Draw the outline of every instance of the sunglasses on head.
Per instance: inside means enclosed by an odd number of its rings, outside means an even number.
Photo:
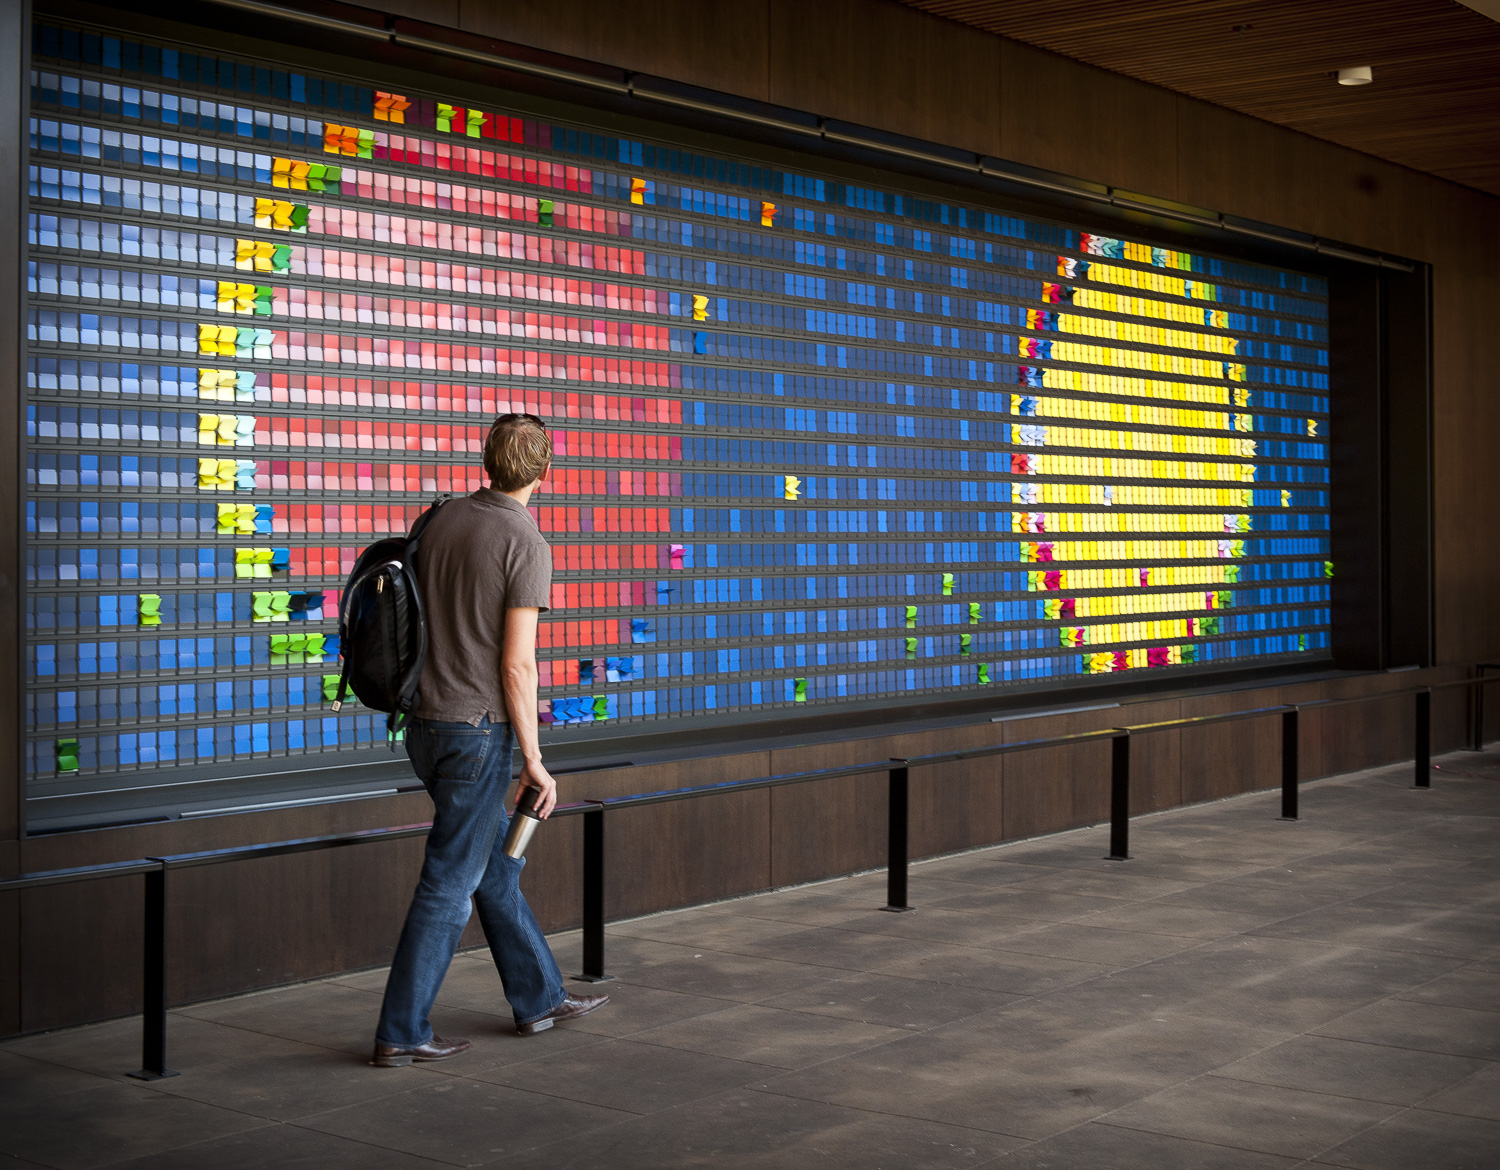
[[[528,420],[545,429],[543,421],[536,415],[529,413],[508,413],[498,417],[495,421],[494,425],[498,425],[523,419]]]

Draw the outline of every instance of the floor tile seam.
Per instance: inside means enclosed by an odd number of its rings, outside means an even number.
[[[1251,929],[1258,931],[1273,927],[1300,917],[1345,907],[1351,904],[1376,895],[1379,891],[1367,891],[1309,908],[1284,917],[1273,920]],[[1383,888],[1394,888],[1398,883],[1394,883],[1391,887]]]
[[[540,1049],[533,1055],[487,1067],[486,1071],[495,1071],[499,1069],[524,1065],[530,1065],[565,1055],[586,1051],[600,1043],[610,1040],[624,1038],[595,1033],[577,1032],[592,1039],[591,1043],[572,1045],[557,1052],[551,1052]],[[436,1066],[424,1070],[461,1080],[479,1081],[478,1075],[463,1072],[463,1061],[452,1067],[445,1062],[433,1062]]]
[[[879,1117],[907,1117],[911,1119],[925,1121],[951,1129],[967,1131],[977,1134],[1009,1136],[1025,1142],[1031,1142],[1045,1139],[1031,1139],[1020,1135],[978,1127],[957,1122],[936,1122],[931,1119],[905,1114],[892,1114],[883,1110],[876,1110],[857,1105],[829,1102],[821,1102],[834,1108]],[[812,1098],[803,1098],[765,1086],[748,1091],[759,1094],[803,1101],[816,1100]]]
[[[1310,1157],[1309,1161],[1319,1161],[1328,1153],[1390,1122],[1399,1117],[1412,1111],[1413,1107],[1409,1105],[1399,1108],[1395,1111],[1359,1129],[1353,1133],[1345,1136],[1325,1147]]]
[[[282,1124],[289,1128],[293,1128],[324,1137],[330,1137],[360,1145],[368,1149],[397,1154],[409,1158],[416,1158],[435,1167],[467,1167],[474,1164],[429,1157],[346,1134],[324,1130],[296,1121],[287,1121]],[[323,1114],[309,1116],[323,1116]]]
[[[1413,1108],[1421,1102],[1392,1101],[1374,1097],[1364,1097],[1349,1093],[1339,1093],[1322,1090],[1306,1089],[1300,1086],[1283,1084],[1273,1081],[1259,1081],[1225,1074],[1221,1069],[1231,1067],[1227,1065],[1202,1074],[1215,1080],[1230,1081],[1241,1084],[1275,1088],[1298,1092],[1312,1093],[1318,1096],[1401,1109]],[[1459,1082],[1454,1081],[1428,1096],[1434,1096]],[[1460,1081],[1473,1074],[1465,1074]],[[1261,1055],[1258,1051],[1249,1056]]]
[[[733,1007],[763,1007],[768,1010],[801,1016],[813,1021],[835,1020],[863,1024],[867,1026],[889,1028],[900,1036],[914,1035],[919,1033],[902,1028],[896,1028],[891,1025],[873,1023],[866,1020],[851,1020],[845,1017],[828,1015],[789,1006],[768,1006],[771,1001],[786,993],[778,993],[757,1001],[724,1001],[728,1008],[686,1017],[609,1038],[616,1039],[633,1039],[645,1033],[664,1027],[670,1027],[696,1020],[705,1020]],[[908,982],[926,982],[916,980]]]
[[[913,1037],[924,1036],[941,1029],[961,1024],[966,1021],[976,1019],[1000,1008],[1007,1008],[1022,1000],[1034,1000],[1039,997],[1018,993],[1006,993],[1002,992],[998,994],[1013,996],[1012,1002],[1002,1005],[996,1005],[924,1026],[897,1030],[898,1034],[881,1041],[874,1047],[880,1047]],[[841,1054],[805,1067],[811,1068],[840,1059],[851,1054]],[[869,1020],[852,1021],[872,1026],[888,1027],[890,1025],[870,1025]],[[905,980],[914,983],[925,983],[925,980]],[[819,1017],[843,1020],[846,1017]],[[818,1013],[798,1013],[816,1016]],[[892,976],[888,978],[906,978],[899,976]],[[805,1068],[791,1071],[805,1071]]]
[[[1091,962],[1090,960],[1077,959],[1073,956],[1053,954],[1043,951],[1026,950],[1014,947],[988,947],[976,946],[976,949],[1026,955],[1032,957],[1064,961]],[[1184,936],[1150,935],[1145,937],[1174,938],[1193,945],[1180,950],[1160,955],[1144,961],[1150,962],[1184,953],[1204,943],[1203,939]],[[1128,967],[1112,968],[1110,973],[1132,969]],[[1140,936],[1141,932],[1122,932],[1129,933]],[[1115,929],[1102,927],[1090,929]]]
[[[278,1121],[270,1121],[263,1125],[229,1134],[217,1134],[183,1144],[154,1149],[145,1154],[137,1153],[92,1166],[89,1170],[107,1170],[111,1167],[125,1165],[145,1157],[155,1158],[163,1154],[186,1150],[212,1142],[256,1132],[285,1124]],[[56,1166],[42,1158],[29,1158],[22,1160],[35,1161],[48,1166]],[[15,1157],[22,1158],[22,1154]]]
[[[842,968],[824,963],[806,963],[796,959],[779,959],[771,954],[757,954],[750,951],[734,951],[716,947],[702,947],[703,951],[714,954],[726,954],[737,959],[758,959],[764,962],[783,963],[819,971],[836,971],[846,975],[882,975],[880,968]],[[921,943],[929,941],[935,951],[945,947],[963,947],[953,942],[940,942],[935,939],[922,939]],[[886,938],[881,932],[870,932],[866,938]],[[834,930],[838,927],[810,927],[810,930]],[[690,960],[667,960],[667,962],[690,962]],[[664,966],[662,962],[650,966]],[[984,948],[971,948],[971,950],[984,950]],[[851,934],[863,932],[843,932]]]
[[[1298,912],[1287,917],[1297,917],[1314,912],[1332,909],[1348,904],[1368,895],[1367,891],[1338,898]],[[1284,918],[1275,920],[1268,925],[1274,925],[1288,920]],[[1257,927],[1252,929],[1263,929],[1263,927]],[[1223,884],[1215,882],[1211,884]],[[1224,879],[1227,881],[1235,879]]]
[[[365,1107],[383,1101],[411,1094],[433,1084],[428,1083],[397,1089],[326,1109],[318,1110],[289,1117],[272,1117],[188,1096],[173,1090],[174,1077],[164,1081],[150,1082],[148,1087],[163,1094],[181,1100],[233,1112],[271,1124],[294,1125],[346,1109]],[[351,1056],[351,1062],[367,1064],[369,1060]]]
[[[59,1096],[66,1096],[75,1093],[94,1091],[105,1085],[122,1085],[126,1087],[144,1087],[143,1083],[132,1080],[126,1081],[119,1079],[128,1075],[124,1073],[110,1075],[76,1068],[45,1057],[4,1049],[5,1054],[43,1065],[88,1077],[96,1078],[100,1084],[68,1090]]]
[[[785,923],[790,926],[803,926],[805,930],[837,930],[847,933],[907,940],[909,936],[885,930],[861,930],[851,926],[835,924],[807,924],[785,919],[755,916],[756,921]],[[970,908],[948,909],[939,901],[931,904],[911,906],[911,910],[934,910],[956,913],[964,911],[983,914],[988,911]],[[1014,915],[1015,920],[1028,923],[1027,930],[1062,924],[1058,920],[1029,918]],[[882,908],[875,907],[860,913],[878,913]],[[1099,913],[1103,911],[1092,911],[1088,913]]]
[[[1394,993],[1387,998],[1407,1003],[1420,1003],[1428,1006],[1450,1008],[1461,1010],[1483,1012],[1500,1015],[1500,1003],[1493,1007],[1477,1007],[1466,1004],[1453,1004],[1430,1000],[1415,999],[1411,998],[1409,993],[1420,988],[1410,988],[1402,992]],[[1444,976],[1437,976],[1430,982],[1434,982]]]
[[[1304,1031],[1290,1033],[1283,1037],[1251,1050],[1211,1069],[1207,1069],[1150,1091],[1134,1101],[1125,1103],[1091,1120],[1121,1128],[1136,1129],[1140,1132],[1165,1133],[1165,1131],[1145,1130],[1115,1122],[1103,1120],[1143,1100],[1171,1090],[1176,1090],[1211,1077],[1217,1080],[1233,1080],[1239,1083],[1268,1087],[1260,1082],[1247,1082],[1237,1078],[1216,1075],[1220,1071],[1242,1060],[1253,1058],[1309,1033]],[[1263,1153],[1270,1152],[1246,1147],[1229,1147],[1250,1149],[1254,1152]],[[1312,1092],[1316,1095],[1329,1096],[1308,1090],[1290,1090]],[[1168,1134],[1174,1138],[1182,1135]],[[1286,1086],[1268,1086],[1279,1088]]]
[[[846,974],[874,973],[865,968],[842,967],[819,963],[812,963],[796,960],[779,958],[773,955],[761,954],[703,946],[701,952],[755,960],[784,963],[817,971],[831,971]],[[662,963],[648,964],[643,970],[676,962],[690,962],[694,960],[681,958],[667,960]],[[710,995],[709,998],[718,998]],[[689,994],[702,994],[695,992]]]
[[[714,1053],[702,1053],[699,1049],[682,1048],[647,1039],[641,1032],[617,1039],[629,1039],[634,1043],[645,1044],[665,1052],[688,1053],[712,1056],[716,1059],[732,1060],[776,1073],[785,1074],[804,1072],[838,1060],[861,1055],[912,1036],[921,1035],[926,1031],[908,1031],[893,1029],[888,1025],[875,1025],[865,1021],[847,1021],[860,1023],[866,1026],[888,1028],[893,1034],[809,1063],[792,1067],[753,1060],[743,1057],[722,1057]],[[818,1017],[824,1020],[843,1020],[844,1017],[825,1017]],[[798,1013],[810,1016],[812,1013]]]
[[[67,1091],[60,1096],[69,1096],[80,1093],[95,1092],[107,1085],[131,1089],[154,1090],[165,1083],[161,1080],[138,1080],[130,1077],[128,1071],[112,1074],[94,1072],[55,1060],[29,1054],[12,1052],[11,1055],[23,1056],[47,1065],[82,1075],[96,1077],[102,1084]]]
[[[1500,1118],[1485,1118],[1478,1114],[1472,1114],[1430,1105],[1428,1103],[1483,1073],[1489,1072],[1500,1066],[1500,1060],[1477,1056],[1459,1057],[1459,1059],[1478,1061],[1483,1067],[1473,1070],[1456,1080],[1447,1084],[1415,1102],[1410,1103],[1412,1109],[1425,1109],[1432,1112],[1438,1112],[1453,1116],[1481,1117],[1486,1120],[1500,1120]]]
[[[1032,956],[1024,951],[1007,951],[986,947],[971,947],[961,942],[952,942],[943,946],[940,950],[955,951],[968,951],[976,957],[991,956],[1003,956],[1011,954],[1029,959],[1039,959],[1044,956]],[[1090,963],[1085,959],[1060,959],[1060,963],[1075,963],[1101,969],[1091,975],[1085,975],[1076,983],[1067,984],[1068,987],[1076,987],[1083,983],[1088,983],[1108,977],[1126,968],[1109,968],[1103,963]],[[895,975],[890,969],[895,963],[881,967],[870,971],[855,972],[862,975]],[[950,980],[932,980],[923,977],[918,983],[935,983],[945,987],[963,986]],[[991,988],[992,992],[999,992],[998,986]],[[1024,995],[1019,992],[1014,992],[1010,995]],[[894,978],[906,978],[896,974]]]
[[[404,1157],[417,1159],[434,1167],[447,1167],[464,1164],[432,1159],[416,1154],[341,1134],[335,1134],[299,1125],[294,1121],[282,1120],[273,1120],[266,1125],[228,1135],[217,1135],[186,1144],[152,1152],[149,1156],[154,1157],[164,1153],[189,1150],[194,1146],[203,1145],[229,1137],[234,1137],[276,1127],[298,1129],[324,1137],[331,1137],[364,1146],[370,1149],[399,1153]],[[133,1155],[93,1168],[93,1170],[108,1170],[112,1166],[127,1164],[138,1159],[141,1155]]]
[[[913,941],[909,936],[896,934],[888,931],[872,930],[860,930],[855,928],[830,924],[803,926],[803,932],[822,931],[834,931],[867,937],[887,937],[903,941]],[[653,939],[635,935],[626,936],[647,942],[667,943],[669,945],[686,945],[662,939]],[[1047,920],[1024,919],[1029,923],[1033,923],[1038,928],[1056,924]],[[705,944],[692,944],[711,950],[719,949]],[[756,919],[760,921],[783,921],[774,919]],[[926,909],[940,909],[940,906],[933,906]],[[914,941],[933,941],[920,938]],[[792,926],[802,925],[795,923],[786,923]],[[914,907],[911,909],[921,909],[924,907]]]
[[[486,1161],[463,1164],[471,1170],[478,1170],[483,1167],[500,1166],[522,1155],[557,1147],[574,1138],[594,1135],[639,1123],[660,1114],[643,1115],[629,1114],[619,1118],[566,1133],[520,1150],[507,1152]]]
[[[1098,980],[1112,978],[1118,975],[1138,970],[1160,960],[1162,956],[1146,959],[1101,973],[1076,983],[1068,984],[1041,992],[1031,994],[1030,998],[1042,1000],[1049,996],[1076,990],[1094,983]],[[1192,939],[1194,945],[1173,953],[1170,957],[1175,958],[1222,941],[1222,939],[1199,939]],[[1154,936],[1158,937],[1186,937],[1184,936]]]
[[[182,1014],[182,1018],[191,1019],[197,1022],[276,1040],[290,1044],[298,1044],[348,1056],[358,1056],[344,1048],[336,1047],[311,1040],[291,1038],[274,1032],[269,1032],[243,1024],[217,1020],[206,1020],[199,1017]],[[373,1046],[374,1027],[372,1024],[371,1033]],[[170,1042],[167,1048],[170,1054]],[[169,1014],[180,1014],[175,1011]],[[489,1014],[476,1012],[474,1014]]]
[[[1292,1159],[1297,1159],[1296,1155],[1277,1154],[1251,1147],[1214,1142],[1199,1138],[1167,1133],[1123,1124],[1119,1122],[1096,1118],[1070,1128],[1067,1132],[1089,1125],[1099,1125],[1135,1133],[1142,1133],[1168,1137],[1181,1141],[1227,1151],[1242,1152]],[[1306,1163],[1310,1159],[1296,1160],[1291,1170]],[[1342,1170],[1351,1170],[1347,1166]]]
[[[1261,1146],[1223,1146],[1224,1149],[1233,1149],[1250,1154],[1258,1154],[1273,1158],[1285,1158],[1296,1161],[1299,1167],[1305,1164],[1316,1164],[1321,1167],[1324,1163],[1320,1163],[1319,1158],[1375,1128],[1385,1124],[1404,1110],[1398,1111],[1364,1127],[1352,1134],[1348,1134],[1332,1144],[1319,1149],[1316,1154],[1310,1155],[1288,1154]],[[1142,1134],[1154,1134],[1161,1137],[1169,1137],[1180,1142],[1196,1142],[1200,1140],[1167,1130],[1152,1130],[1144,1125],[1132,1125],[1119,1121],[1102,1121],[1095,1119],[1096,1125],[1107,1125],[1114,1130],[1129,1130],[1133,1133]],[[1205,1143],[1205,1145],[1218,1145],[1218,1143]],[[1350,1170],[1346,1163],[1343,1170]],[[1295,1092],[1307,1092],[1301,1089]],[[1120,1108],[1127,1109],[1127,1105]]]
[[[1500,1119],[1494,1116],[1462,1111],[1457,1109],[1431,1103],[1434,1098],[1456,1087],[1460,1082],[1455,1083],[1411,1105],[1410,1108],[1423,1112],[1439,1114],[1448,1117],[1464,1118],[1485,1121],[1500,1124]]]
[[[618,981],[618,985],[636,987],[673,994],[683,994],[702,999],[710,999],[727,1007],[757,1004],[787,993],[786,991],[778,991],[757,1000],[736,999],[706,991],[684,992],[673,992],[672,989],[641,982],[630,982],[634,975],[642,974],[651,968],[647,967],[638,972],[623,973],[613,977]],[[862,973],[832,968],[817,969],[834,971],[839,976]]]
[[[698,1096],[687,1098],[661,1108],[644,1112],[622,1106],[604,1105],[596,1101],[568,1095],[563,1092],[545,1089],[532,1085],[520,1086],[501,1081],[486,1080],[477,1075],[452,1074],[458,1079],[480,1085],[528,1093],[627,1115],[617,1120],[622,1121],[656,1116],[682,1106],[694,1104],[722,1092],[743,1089],[745,1084],[765,1078],[767,1066],[734,1058],[716,1057],[717,1059],[743,1065],[750,1071],[747,1081],[730,1089],[716,1089]],[[501,1065],[488,1071],[493,1073],[516,1065]],[[664,1045],[650,1046],[668,1051]],[[679,1053],[691,1050],[675,1049]]]
[[[790,1091],[780,1090],[765,1084],[751,1091],[795,1101],[822,1104],[845,1110],[867,1114],[873,1117],[897,1118],[956,1128],[971,1129],[978,1133],[1014,1138],[1024,1142],[1043,1140],[1010,1131],[960,1124],[945,1120],[941,1121],[927,1115],[879,1109],[873,1109],[863,1106],[828,1100],[820,1097],[802,1096]]]
[[[1310,1157],[1293,1154],[1288,1154],[1249,1145],[1227,1145],[1220,1148],[1264,1156],[1287,1159],[1294,1162],[1294,1167],[1314,1163],[1317,1157],[1342,1143],[1342,1140]],[[1093,1123],[1131,1132],[1171,1138],[1180,1141],[1200,1141],[1200,1139],[1186,1137],[1181,1134],[1159,1129],[1151,1129],[1141,1125],[1132,1125],[1117,1121],[1094,1119]],[[1346,1165],[1341,1170],[1359,1170]],[[1218,1145],[1218,1143],[1200,1143],[1210,1145]]]
[[[1475,962],[1466,956],[1444,951],[1429,949],[1424,950],[1396,948],[1384,945],[1376,946],[1366,944],[1352,943],[1348,945],[1394,958],[1416,956],[1421,957],[1452,960],[1457,963]],[[1291,942],[1322,941],[1329,945],[1338,945],[1331,940],[1310,940],[1300,937],[1261,933],[1267,927],[1256,927],[1242,933],[1245,937],[1260,938]]]
[[[932,949],[929,954],[941,949],[958,948],[977,951],[1022,954],[1038,957],[1054,958],[1062,961],[1090,963],[1089,960],[1072,959],[1066,956],[1052,956],[1017,950],[1002,946],[954,942],[925,938],[916,939],[902,935],[891,936],[884,932],[875,931],[863,932],[834,927],[813,927],[809,930],[841,930],[845,933],[858,934],[864,937],[877,938],[891,937],[904,942],[918,942],[931,944]],[[724,949],[716,947],[704,946],[702,950],[746,958],[795,963],[824,970],[837,970],[857,974],[884,974],[884,966],[853,968],[844,968],[780,958],[774,955]],[[1037,920],[1037,930],[1059,925],[1078,925],[1072,920],[1061,922],[1055,921]],[[1165,936],[1157,933],[1156,937],[1170,937],[1199,942],[1203,941],[1193,936]],[[1023,937],[1033,930],[1019,931],[1015,937]]]
[[[1324,1021],[1306,1030],[1305,1034],[1326,1039],[1345,1040],[1350,1038],[1328,1034],[1319,1030],[1335,1025],[1340,1021],[1361,1011],[1395,1000],[1397,996],[1387,995],[1343,1014]],[[1470,1059],[1490,1060],[1491,1058],[1429,1048],[1422,1048],[1404,1044],[1385,1043],[1377,1041],[1355,1041],[1361,1043],[1370,1043],[1400,1051],[1462,1057]]]

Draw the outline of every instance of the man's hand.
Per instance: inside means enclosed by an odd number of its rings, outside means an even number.
[[[540,819],[547,819],[556,804],[556,783],[541,762],[537,760],[524,762],[520,776],[517,791],[517,801],[519,805],[521,790],[527,787],[537,789],[541,795],[535,810]]]

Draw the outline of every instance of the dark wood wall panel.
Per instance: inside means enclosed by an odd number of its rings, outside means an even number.
[[[87,884],[44,887],[20,892],[18,951],[20,958],[19,1030],[33,1031],[139,1012],[142,1004],[142,876],[128,876],[96,880]],[[240,987],[257,986],[241,974]]]
[[[391,7],[382,1],[369,6],[475,34],[761,100],[769,100],[767,80],[773,6],[766,0],[737,0],[733,3],[692,0],[612,0],[607,5],[574,0],[559,4],[544,0],[501,0],[475,3],[470,0],[439,0],[439,7],[455,4],[460,10],[457,21],[426,14],[426,0],[399,0]]]
[[[1005,839],[1032,836],[1099,822],[1108,818],[1111,769],[1111,748],[1108,740],[1068,747],[1031,750],[1005,756],[1004,785]],[[1002,743],[1016,743],[1119,726],[1164,721],[1178,717],[1179,701],[1130,704],[1126,706],[1002,722]],[[1132,807],[1136,812],[1164,806],[1160,795],[1176,793],[1180,785],[1180,762],[1175,731],[1145,735],[1132,745]]]
[[[762,791],[652,806],[610,814],[606,824],[606,913],[613,917],[637,915],[677,905],[708,901],[772,885],[769,795]],[[561,798],[568,802],[750,779],[766,775],[772,763],[768,752],[749,753],[685,760],[645,767],[581,773],[558,778]],[[554,858],[544,837],[556,826],[542,825],[536,840],[537,881],[527,890],[545,891],[538,916],[545,910],[548,923],[573,925],[578,919],[578,897],[568,902],[558,895],[563,888],[581,892],[576,875],[581,872],[581,820],[569,820],[568,852],[572,877],[560,873],[562,857]],[[547,876],[559,879],[555,884],[541,880],[544,867]]]
[[[1181,734],[1181,803],[1194,803],[1272,787],[1281,783],[1281,715],[1275,715],[1185,730]],[[1191,718],[1280,705],[1282,699],[1279,687],[1262,690],[1233,692],[1189,697],[1182,701],[1182,717]]]
[[[20,913],[22,896],[20,892],[0,893],[0,939],[5,941],[0,951],[0,1036],[10,1035],[22,1030],[20,1007],[22,986]]]
[[[338,834],[376,827],[391,827],[430,821],[432,804],[421,792],[403,795],[170,822],[46,835],[20,842],[26,871],[46,870],[138,858],[229,848],[253,843]]]
[[[989,756],[914,769],[910,774],[910,856],[921,857],[957,851],[1005,839],[1004,810],[1004,777],[1006,757]],[[1000,742],[996,726],[985,721],[929,737],[928,752],[971,750]]]
[[[1500,313],[1500,201],[1456,188],[1434,192],[1430,214],[1466,228],[1462,236],[1445,232],[1437,243],[1433,277],[1435,498],[1436,598],[1437,641],[1440,661],[1461,662],[1500,654],[1500,519],[1500,491],[1494,490],[1496,436],[1500,434],[1500,331],[1494,327]]]
[[[390,961],[421,865],[423,841],[407,839],[339,851],[325,851],[176,871],[168,877],[169,1003],[188,1002],[227,995],[247,985],[267,986]],[[138,972],[131,971],[125,982],[138,983]]]
[[[1000,157],[1118,187],[1170,199],[1178,198],[1176,177],[1180,166],[1177,121],[1181,99],[1168,91],[1145,85],[1016,42],[1000,41],[1001,127]]]
[[[832,874],[853,872],[878,865],[884,856],[887,818],[887,773],[883,772],[775,789],[771,795],[771,881],[778,886],[808,881]],[[808,770],[849,766],[898,755],[896,737],[876,737],[781,749],[772,752],[770,774],[779,775]]]
[[[1387,699],[1377,699],[1329,708],[1321,712],[1323,752],[1322,767],[1324,774],[1334,775],[1413,758],[1415,711],[1414,701],[1409,695]],[[1332,681],[1326,685],[1326,698],[1335,699],[1377,695],[1413,685],[1417,671],[1390,675],[1377,675]]]
[[[760,790],[612,813],[607,822],[606,853],[608,880],[605,903],[607,916],[625,917],[683,905],[712,901],[771,886],[771,838],[769,828],[769,792]]]
[[[770,0],[771,25],[768,40],[768,96],[773,103],[980,153],[995,154],[1001,147],[1002,102],[999,83],[1003,72],[996,42],[943,20],[925,16],[915,21],[897,5],[859,0],[821,0],[813,5],[797,0]]]

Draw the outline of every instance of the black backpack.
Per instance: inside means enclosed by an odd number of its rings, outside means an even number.
[[[395,737],[419,701],[418,686],[429,642],[417,574],[417,555],[421,533],[448,497],[441,497],[417,519],[406,537],[390,537],[364,549],[346,580],[339,615],[340,648],[343,666],[332,710],[338,713],[350,689],[364,706],[387,714],[387,729],[393,751]]]

